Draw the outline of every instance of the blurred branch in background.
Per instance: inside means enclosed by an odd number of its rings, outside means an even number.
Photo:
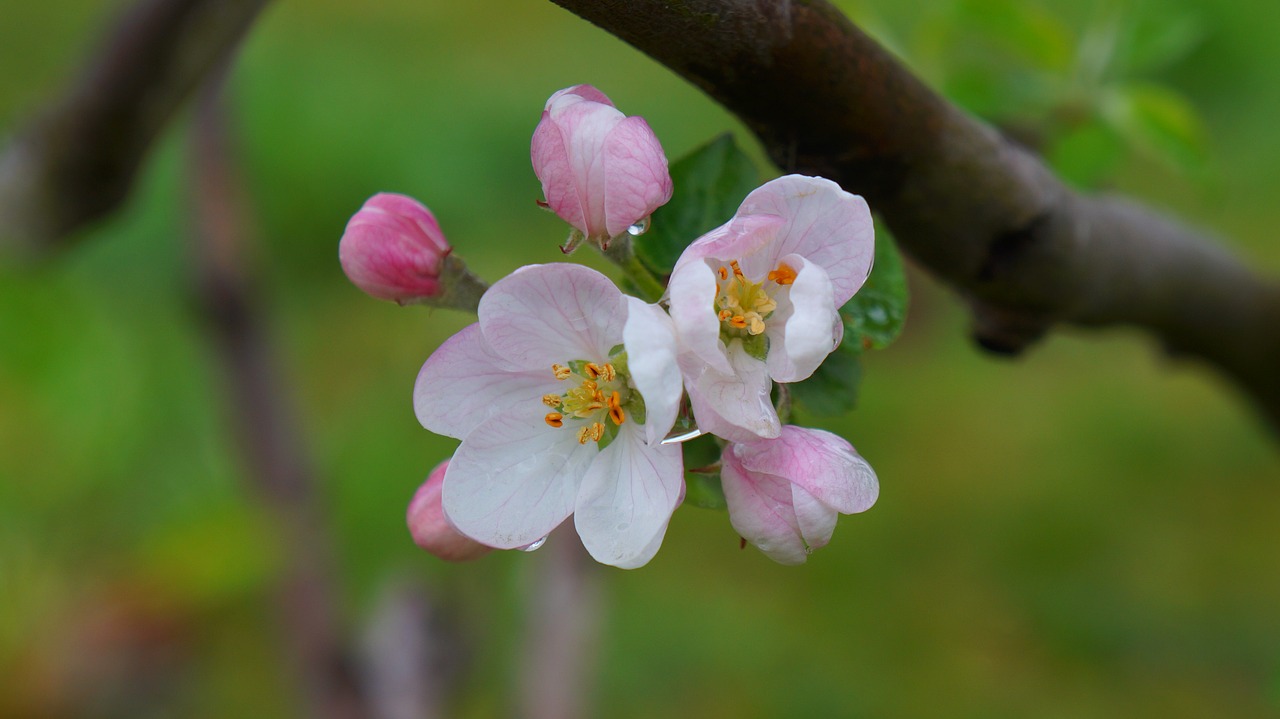
[[[195,262],[198,300],[227,389],[227,412],[243,453],[244,473],[270,512],[284,548],[285,570],[276,589],[285,663],[302,685],[306,716],[327,719],[356,719],[367,716],[342,636],[331,541],[315,490],[315,480],[284,395],[287,385],[276,368],[274,354],[249,268],[249,240],[253,234],[249,205],[236,173],[221,95],[223,75],[212,76],[199,94],[191,142],[191,175],[196,226]]]
[[[128,8],[108,32],[63,95],[35,117],[11,139],[0,159],[0,254],[34,259],[51,253],[79,228],[112,212],[125,200],[150,146],[190,94],[215,67],[227,60],[268,0],[144,0]]]
[[[1257,274],[1212,241],[1164,217],[1121,198],[1082,195],[1069,190],[1035,156],[945,101],[826,1],[764,2],[757,0],[691,0],[677,4],[653,0],[553,0],[557,4],[607,30],[674,70],[735,113],[757,134],[777,165],[785,170],[825,176],[866,197],[909,254],[963,295],[973,307],[975,340],[999,354],[1019,354],[1059,322],[1084,326],[1133,325],[1153,333],[1171,353],[1205,359],[1238,383],[1274,426],[1280,425],[1280,282]]]

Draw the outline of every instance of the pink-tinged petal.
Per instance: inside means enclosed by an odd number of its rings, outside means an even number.
[[[733,454],[734,445],[730,445],[722,455],[721,482],[732,526],[745,539],[772,559],[782,564],[797,565],[806,562],[808,553],[795,511],[791,484],[780,477],[748,472]]]
[[[570,104],[559,103],[550,110],[552,120],[561,134],[568,158],[568,167],[578,194],[578,202],[586,222],[585,226],[576,226],[589,237],[603,239],[608,237],[605,221],[605,191],[607,178],[605,152],[607,138],[613,129],[626,117],[613,107],[591,102],[577,101]],[[553,210],[557,206],[548,198]]]
[[[717,293],[716,274],[705,262],[697,261],[676,267],[669,280],[668,289],[671,318],[674,324],[682,353],[691,353],[711,369],[722,374],[731,374],[732,370],[725,355],[725,347],[720,338],[720,321],[716,315],[714,302]]]
[[[725,354],[733,370],[728,375],[717,372],[689,354],[681,355],[679,359],[695,420],[700,430],[733,441],[745,442],[779,436],[781,425],[770,398],[771,385],[765,363],[751,357],[741,348],[741,340],[735,339]]]
[[[603,147],[604,167],[604,207],[605,229],[609,237],[617,236],[667,202],[672,196],[673,186],[663,148],[645,120],[638,116],[631,116],[618,123],[610,132]]]
[[[677,261],[673,274],[687,264],[702,264],[697,260],[713,260],[719,263],[726,263],[732,260],[743,260],[758,255],[773,242],[786,224],[786,218],[766,214],[744,215],[740,214],[724,224],[710,231],[690,244]],[[747,273],[750,279],[760,280],[771,266],[761,271],[743,266],[744,271],[753,270]],[[760,260],[762,268],[768,260]]]
[[[626,315],[626,305],[622,294],[608,278],[596,271],[579,265],[562,263],[524,267],[494,284],[482,298],[478,312],[483,335],[493,352],[515,366],[532,370],[545,369],[550,374],[552,364],[578,359],[600,362],[607,360],[609,350],[621,342]]]
[[[860,288],[870,271],[874,257],[874,228],[869,209],[864,199],[844,191],[838,184],[824,178],[788,175],[769,182],[750,193],[738,211],[738,215],[768,214],[786,218],[786,224],[778,233],[779,243],[771,249],[774,260],[793,253],[801,255],[825,269],[834,287],[836,306],[842,305]]]
[[[647,445],[638,426],[623,424],[616,439],[597,455],[583,479],[574,514],[576,528],[588,552],[599,562],[627,569],[643,566],[655,555],[672,514],[680,500],[683,484],[683,467],[681,450],[678,445]]]
[[[546,104],[546,108],[550,108],[554,105],[568,101],[575,97],[587,101],[600,103],[613,107],[612,101],[602,92],[590,84],[581,84],[558,91],[551,96]]]
[[[823,268],[803,257],[794,254],[783,257],[781,261],[794,269],[797,273],[793,283],[782,287],[774,296],[779,306],[767,325],[766,333],[770,341],[767,362],[770,376],[776,381],[785,383],[801,381],[809,377],[829,354],[836,348],[843,334],[843,327],[833,295],[833,287]]]
[[[564,136],[548,112],[544,111],[542,118],[535,130],[531,142],[531,160],[535,173],[542,185],[543,193],[548,206],[566,223],[584,232],[589,223],[579,187],[578,179],[573,170]]]
[[[358,288],[373,297],[402,303],[437,296],[442,292],[441,277],[442,264],[451,250],[434,217],[426,207],[410,197],[388,193],[382,193],[371,197],[349,221],[340,240],[339,259],[345,273]]]
[[[631,380],[643,398],[646,407],[645,434],[649,444],[660,443],[674,424],[683,391],[682,377],[677,362],[677,349],[674,326],[671,320],[661,308],[627,296],[628,314],[623,334]]]
[[[493,547],[507,549],[526,546],[544,537],[572,513],[583,476],[598,452],[594,446],[580,445],[572,428],[551,428],[536,417],[514,412],[495,416],[482,424],[466,437],[450,461],[444,481],[443,505],[446,515],[458,530],[475,540]]]
[[[838,518],[837,511],[811,495],[798,485],[793,483],[790,485],[792,496],[792,505],[800,537],[808,553],[826,546],[832,537]]]
[[[549,369],[518,370],[493,352],[485,341],[478,323],[474,323],[447,340],[430,356],[418,374],[413,396],[415,414],[425,428],[438,434],[463,439],[488,418],[523,405],[536,409],[543,406],[540,401],[541,395],[563,391]]]
[[[434,469],[415,494],[407,510],[406,522],[414,542],[432,554],[447,561],[458,562],[476,559],[490,552],[492,548],[475,541],[457,531],[444,515],[441,500],[443,481],[448,462],[443,462]]]
[[[788,426],[783,427],[779,439],[736,444],[733,452],[742,467],[751,472],[785,477],[825,504],[844,514],[863,512],[873,506],[878,496],[878,480],[874,471],[847,440],[824,430]]]

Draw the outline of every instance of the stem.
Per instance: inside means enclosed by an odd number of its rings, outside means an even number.
[[[643,263],[635,253],[630,234],[622,234],[612,240],[607,249],[603,251],[604,256],[620,267],[646,302],[657,303],[666,292],[666,287]]]

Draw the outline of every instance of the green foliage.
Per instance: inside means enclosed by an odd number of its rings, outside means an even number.
[[[789,386],[793,402],[811,414],[821,416],[835,416],[843,414],[856,408],[862,373],[860,352],[846,342],[833,351],[809,379]]]
[[[673,199],[653,213],[650,230],[635,240],[636,253],[651,271],[664,275],[669,274],[683,250],[698,237],[730,219],[747,194],[759,184],[759,173],[752,162],[737,145],[732,135],[725,133],[691,152],[670,166],[674,189]]]
[[[893,342],[902,330],[908,307],[908,290],[901,257],[891,236],[881,227],[877,227],[874,265],[870,275],[862,287],[839,311],[846,327],[842,345],[857,353],[867,349],[883,349]]]
[[[686,503],[700,508],[721,510],[727,507],[720,481],[719,470],[719,462],[722,449],[721,443],[710,435],[704,435],[682,444],[686,484]]]
[[[1206,134],[1196,110],[1184,97],[1170,89],[1156,84],[1139,83],[1115,88],[1108,95],[1102,109],[1103,115],[1124,139],[1136,147],[1146,151],[1188,174],[1192,174],[1204,168],[1207,157]]]

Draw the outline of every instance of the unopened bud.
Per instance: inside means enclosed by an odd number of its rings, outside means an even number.
[[[417,491],[408,508],[406,516],[407,525],[415,543],[432,554],[447,561],[457,562],[474,560],[490,552],[491,548],[467,537],[454,528],[445,515],[442,506],[442,486],[448,463],[447,460],[436,467]]]

